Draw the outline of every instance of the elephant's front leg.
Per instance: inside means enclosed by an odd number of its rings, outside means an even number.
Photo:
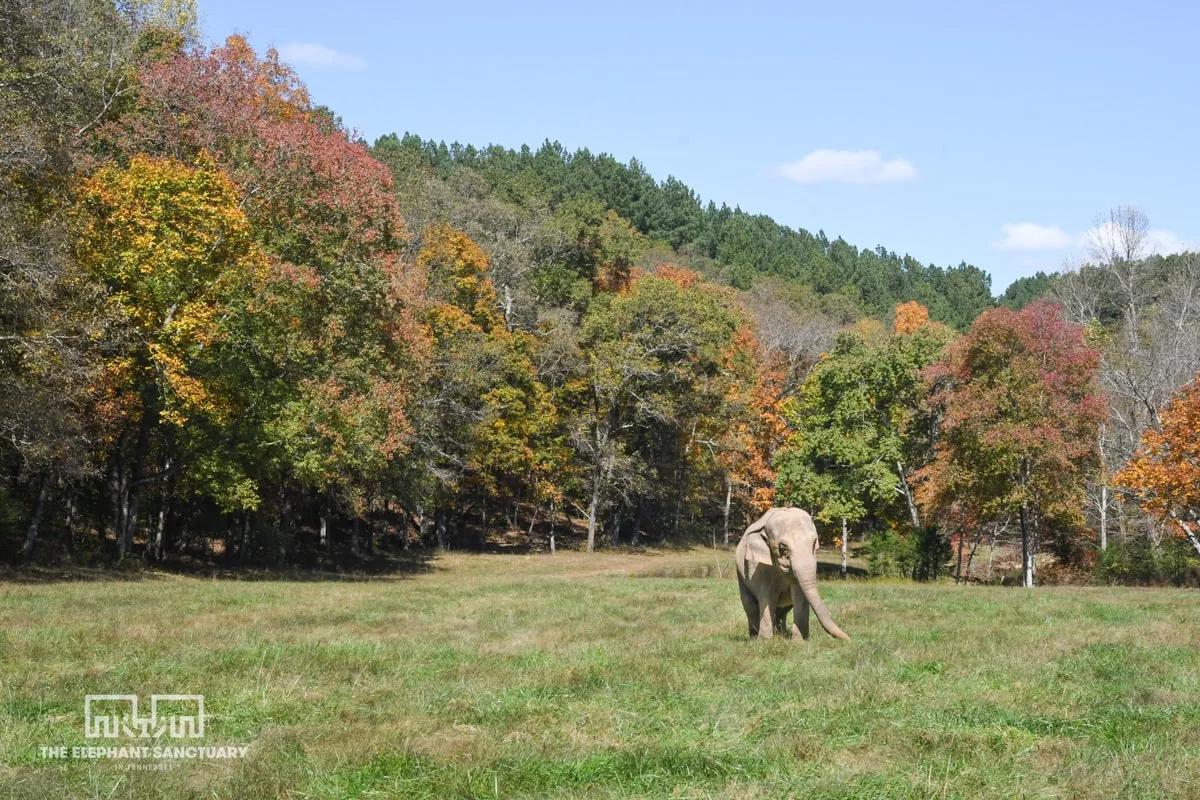
[[[756,638],[759,632],[760,612],[758,601],[752,591],[746,585],[739,574],[738,579],[739,591],[744,610],[747,618],[750,638]]]
[[[772,599],[759,596],[760,616],[758,630],[758,636],[765,639],[774,637],[774,620],[776,612],[775,604]]]
[[[798,586],[794,586],[792,590],[793,612],[793,619],[792,630],[793,636],[799,636],[806,641],[809,637],[810,631],[809,624],[810,618],[808,601]]]

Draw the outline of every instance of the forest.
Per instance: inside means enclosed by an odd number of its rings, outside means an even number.
[[[202,45],[193,5],[149,0],[11,0],[0,14],[0,558],[14,562],[294,568],[369,564],[410,550],[607,547],[735,540],[747,520],[774,503],[810,508],[828,544],[861,546],[873,573],[924,579],[971,576],[974,559],[1008,546],[1020,552],[1020,580],[1184,583],[1200,572],[1200,255],[1152,255],[1145,215],[1132,205],[1113,208],[1085,263],[1019,280],[994,300],[989,274],[974,265],[935,266],[881,247],[864,249],[701,198],[678,178],[655,179],[642,164],[546,142],[539,147],[463,146],[392,133],[369,144],[309,92],[273,49],[257,54],[241,36]]]

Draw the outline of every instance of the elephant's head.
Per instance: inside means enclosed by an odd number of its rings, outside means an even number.
[[[811,517],[806,511],[795,508],[772,508],[746,530],[746,536],[761,536],[765,542],[772,563],[783,573],[797,583],[823,628],[834,637],[849,640],[848,636],[834,623],[817,590],[816,583],[816,561],[815,554],[819,544],[816,529]]]

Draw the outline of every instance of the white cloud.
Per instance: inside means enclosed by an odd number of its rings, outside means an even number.
[[[1002,225],[1001,229],[1004,235],[1002,240],[992,243],[993,247],[1000,250],[1017,251],[1060,250],[1068,247],[1075,242],[1075,238],[1056,225],[1048,226],[1025,222]]]
[[[993,249],[1002,251],[1035,253],[1057,251],[1070,260],[1090,261],[1097,250],[1123,249],[1116,225],[1112,222],[1106,222],[1075,234],[1067,233],[1059,225],[1042,225],[1035,223],[1013,223],[1000,226],[1004,238],[990,243]],[[1168,230],[1147,229],[1139,251],[1142,256],[1200,251],[1200,245]],[[1045,256],[1022,257],[1021,264],[1026,267],[1040,266]]]
[[[316,43],[290,43],[277,48],[282,59],[294,65],[300,65],[346,69],[364,69],[368,63],[360,57],[353,55],[339,52],[326,46]]]
[[[917,169],[907,160],[900,158],[887,161],[875,150],[850,151],[846,150],[818,149],[807,154],[797,162],[780,165],[775,172],[798,183],[834,182],[839,183],[870,184],[900,182],[914,180],[919,176]]]
[[[1151,251],[1160,255],[1165,255],[1200,250],[1196,243],[1187,241],[1171,231],[1151,229],[1148,236],[1148,246]]]
[[[1157,254],[1162,255],[1200,250],[1200,245],[1189,241],[1171,231],[1160,229],[1148,229],[1142,245],[1143,255]],[[1079,235],[1077,245],[1086,253],[1098,248],[1104,250],[1114,245],[1120,250],[1120,239],[1118,230],[1115,224],[1110,221],[1088,229]]]

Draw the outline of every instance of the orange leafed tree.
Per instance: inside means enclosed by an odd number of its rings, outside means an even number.
[[[1161,429],[1149,429],[1143,434],[1141,446],[1133,459],[1116,476],[1117,483],[1134,491],[1147,511],[1171,521],[1200,554],[1200,374],[1193,381],[1178,392],[1161,414]]]
[[[915,301],[910,301],[896,306],[893,327],[893,333],[897,335],[910,335],[931,322],[930,317],[926,307]]]

